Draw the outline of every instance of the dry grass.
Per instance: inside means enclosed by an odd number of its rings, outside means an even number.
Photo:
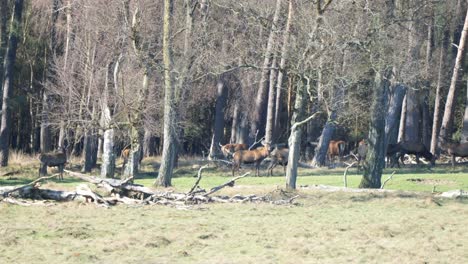
[[[31,155],[18,150],[10,150],[9,155],[9,161],[10,165],[17,166],[31,166],[39,163],[38,158],[39,155]]]
[[[109,209],[96,208],[93,204],[66,203],[48,207],[23,207],[0,204],[1,223],[0,230],[0,263],[254,263],[413,263],[436,262],[467,263],[468,227],[465,222],[468,217],[468,200],[436,200],[429,194],[435,185],[438,190],[449,189],[468,189],[468,175],[465,167],[461,166],[453,170],[448,166],[439,166],[430,171],[425,167],[412,167],[398,171],[393,180],[387,184],[389,189],[426,191],[417,193],[332,193],[300,187],[298,204],[293,206],[276,206],[268,204],[212,204],[189,208],[175,208],[160,206],[134,207],[119,206]],[[275,170],[275,177],[249,177],[241,179],[233,188],[224,189],[218,194],[231,195],[238,194],[277,195],[279,187],[285,186],[282,168]],[[328,184],[342,186],[343,169],[321,170],[300,169],[298,185]],[[28,162],[21,160],[6,169],[18,173],[0,178],[0,185],[14,185],[26,183],[37,177],[38,160]],[[200,163],[195,159],[182,160],[173,180],[175,191],[187,191],[194,183],[197,170],[194,166]],[[203,172],[202,187],[210,188],[230,180],[230,168],[208,168]],[[146,159],[138,182],[150,186],[157,176],[158,158]],[[42,187],[57,189],[73,189],[78,182],[65,175],[65,183],[47,182]],[[361,177],[350,170],[349,186],[357,186]],[[72,165],[72,170],[80,169]]]
[[[299,192],[301,197],[297,206],[277,206],[266,204],[224,204],[206,205],[187,210],[158,206],[134,208],[118,207],[107,210],[74,203],[47,207],[35,207],[29,208],[0,204],[2,218],[0,248],[0,263],[230,263],[382,263],[413,263],[436,262],[467,263],[468,253],[465,246],[468,242],[468,228],[466,224],[468,209],[465,201],[433,201],[429,196],[413,196],[394,194],[363,194],[333,193],[305,190]]]

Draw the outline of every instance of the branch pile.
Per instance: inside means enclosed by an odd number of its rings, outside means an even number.
[[[51,204],[43,201],[48,200],[64,202],[76,200],[86,202],[92,202],[99,206],[106,207],[122,204],[133,205],[153,205],[155,204],[173,206],[186,206],[210,203],[244,203],[249,202],[279,204],[277,205],[291,204],[299,196],[287,197],[283,196],[279,198],[268,195],[262,196],[252,195],[216,196],[213,194],[228,186],[234,186],[235,182],[240,179],[246,177],[249,173],[236,177],[221,185],[214,187],[207,191],[199,186],[200,181],[202,177],[202,170],[208,166],[206,165],[199,168],[197,180],[191,189],[186,193],[179,193],[171,191],[157,191],[147,187],[133,183],[133,178],[119,179],[102,178],[65,170],[66,173],[71,176],[95,185],[94,189],[90,188],[87,184],[79,184],[74,191],[67,191],[53,190],[40,188],[40,182],[57,176],[57,174],[47,177],[42,177],[28,184],[21,186],[12,186],[0,187],[0,202],[3,202],[27,206],[34,205],[47,205]]]

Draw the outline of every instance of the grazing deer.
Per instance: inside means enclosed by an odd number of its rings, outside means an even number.
[[[328,158],[330,162],[332,161],[334,157],[338,156],[340,158],[343,156],[345,148],[346,142],[341,140],[331,140],[329,143],[328,151],[327,152]]]
[[[244,150],[248,150],[248,146],[245,144],[231,144],[221,145],[219,142],[219,145],[223,154],[226,158],[230,158],[236,151]]]
[[[256,176],[259,176],[259,168],[260,164],[265,158],[269,156],[271,150],[270,148],[270,144],[268,143],[262,143],[263,146],[253,150],[240,150],[234,153],[233,156],[233,161],[232,174],[234,178],[235,171],[239,170],[242,163],[243,164],[250,164],[255,163],[256,171]]]
[[[67,162],[67,160],[65,148],[61,148],[61,150],[56,152],[46,153],[40,154],[39,159],[41,163],[41,165],[39,169],[39,176],[41,176],[41,174],[46,175],[47,173],[47,167],[58,167],[59,173],[60,173],[59,178],[59,180],[63,180],[63,173],[65,165]]]
[[[398,161],[398,157],[404,166],[404,159],[403,159],[405,154],[412,154],[416,155],[416,160],[419,165],[419,158],[420,156],[424,157],[427,161],[429,161],[432,166],[435,165],[435,161],[436,157],[431,153],[430,152],[423,143],[419,142],[401,141],[402,142],[398,142],[395,146],[392,146],[393,150],[392,152],[394,153],[398,153],[397,156],[397,163]]]
[[[269,176],[273,176],[273,170],[278,164],[282,165],[284,170],[284,174],[286,175],[286,167],[288,163],[289,149],[287,148],[282,148],[280,149],[276,147],[275,148],[270,154],[271,161],[269,166],[267,170],[268,170],[268,174]]]
[[[440,148],[449,154],[452,158],[452,167],[454,167],[456,162],[455,157],[468,157],[468,142],[462,143],[456,143],[452,142],[440,141],[439,144]]]

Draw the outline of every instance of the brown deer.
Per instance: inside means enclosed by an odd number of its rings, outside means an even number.
[[[345,148],[346,142],[342,140],[331,140],[329,143],[329,145],[327,153],[329,161],[331,162],[333,158],[337,156],[341,158],[343,156]]]
[[[452,167],[454,167],[456,163],[455,157],[468,157],[468,142],[462,143],[456,143],[452,142],[440,141],[439,144],[440,148],[449,154],[452,158]]]
[[[124,149],[123,149],[121,153],[121,158],[123,159],[122,170],[123,171],[125,167],[128,162],[128,159],[130,155],[131,148],[129,147]],[[143,158],[142,152],[140,151],[139,155],[139,159],[138,162],[141,163]]]
[[[231,144],[221,145],[219,142],[219,145],[223,154],[226,158],[230,158],[235,152],[242,150],[248,150],[248,146],[245,144]]]
[[[255,163],[256,171],[256,176],[259,176],[259,168],[260,164],[265,158],[269,156],[271,150],[270,148],[270,144],[268,143],[262,143],[263,146],[253,150],[242,150],[236,151],[233,155],[233,163],[232,172],[233,178],[236,170],[237,172],[240,168],[241,164],[250,164]]]
[[[278,148],[276,147],[270,154],[271,161],[270,164],[267,169],[269,173],[268,174],[269,176],[273,176],[273,170],[278,164],[282,165],[284,170],[284,174],[286,175],[286,167],[288,163],[289,149],[287,148]]]
[[[47,173],[47,167],[58,167],[59,173],[60,173],[59,178],[59,180],[63,180],[63,173],[65,165],[67,162],[67,160],[65,148],[61,148],[61,150],[59,151],[48,153],[44,153],[39,155],[39,159],[41,163],[41,165],[39,169],[39,176],[48,174]]]

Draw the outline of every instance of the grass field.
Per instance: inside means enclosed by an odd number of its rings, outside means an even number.
[[[139,207],[119,206],[108,209],[99,208],[92,204],[64,203],[46,207],[22,207],[0,203],[0,263],[282,263],[468,263],[468,200],[447,200],[434,198],[431,193],[435,185],[437,192],[452,189],[468,189],[468,171],[462,165],[453,170],[448,166],[439,166],[429,171],[426,167],[397,170],[392,180],[387,183],[386,189],[403,190],[412,192],[368,193],[328,192],[306,188],[315,184],[343,186],[343,169],[300,169],[297,192],[287,195],[301,195],[292,206],[281,206],[266,204],[210,204],[188,208],[184,207],[148,206]],[[234,187],[222,190],[219,194],[274,194],[285,184],[281,169],[275,170],[275,177],[247,177],[239,180]],[[26,183],[37,177],[38,164],[33,159],[29,162],[19,159],[9,167],[0,171],[0,176],[12,171],[9,175],[0,177],[0,186]],[[192,167],[194,160],[182,162],[173,180],[174,191],[186,191],[194,184],[197,169]],[[229,169],[210,169],[203,171],[202,187],[209,188],[225,182],[232,177]],[[157,175],[157,160],[145,160],[141,177],[135,182],[150,186]],[[79,182],[65,175],[65,183],[49,182],[43,187],[71,189]],[[354,169],[350,169],[348,182],[350,187],[356,187],[361,179]],[[387,170],[382,179],[387,178],[394,170]]]

